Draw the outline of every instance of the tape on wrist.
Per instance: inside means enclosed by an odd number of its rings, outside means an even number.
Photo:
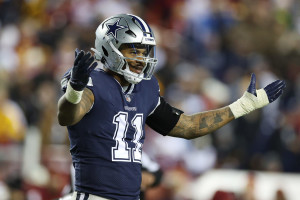
[[[73,104],[78,104],[81,100],[81,96],[82,98],[83,91],[78,91],[74,90],[70,84],[70,82],[68,82],[67,88],[66,90],[65,97],[69,102]]]
[[[243,96],[239,99],[231,104],[229,106],[235,118],[238,118],[251,112],[256,109],[261,108],[269,104],[268,96],[264,90],[265,89],[258,89],[260,90],[256,90],[257,96],[257,97],[252,94],[248,92],[245,92]]]
[[[231,110],[235,118],[236,119],[246,114],[247,114],[241,105],[240,99],[238,99],[238,100],[229,105],[229,107]]]

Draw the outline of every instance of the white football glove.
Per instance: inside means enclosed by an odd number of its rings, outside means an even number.
[[[252,74],[250,84],[247,90],[241,98],[229,105],[230,108],[235,118],[238,118],[251,112],[259,108],[261,108],[267,105],[277,99],[283,92],[283,90],[286,86],[285,81],[281,80],[278,80],[273,82],[262,89],[256,90],[256,78],[255,74]]]

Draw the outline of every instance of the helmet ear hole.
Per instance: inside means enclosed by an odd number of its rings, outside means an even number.
[[[102,48],[104,55],[108,57],[108,52],[104,47],[103,45]]]
[[[101,59],[101,63],[104,64],[105,64],[106,60],[103,56]]]

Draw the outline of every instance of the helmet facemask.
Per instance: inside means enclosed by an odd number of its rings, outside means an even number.
[[[119,69],[118,70],[124,77],[128,82],[135,84],[141,81],[142,80],[150,80],[153,74],[154,70],[155,67],[157,63],[157,59],[155,57],[155,46],[150,45],[146,45],[137,43],[138,44],[122,44],[119,49],[121,59],[124,60],[125,64]],[[139,72],[135,72],[136,69]],[[123,51],[125,53],[120,53]],[[133,70],[129,69],[132,68]]]

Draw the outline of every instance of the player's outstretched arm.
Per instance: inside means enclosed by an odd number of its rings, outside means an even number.
[[[60,125],[65,126],[69,126],[74,124],[80,121],[85,114],[89,111],[94,101],[94,97],[92,92],[88,89],[86,87],[88,83],[91,72],[96,68],[97,64],[94,59],[90,52],[86,53],[83,51],[79,51],[77,48],[75,51],[75,58],[74,65],[69,73],[64,76],[70,76],[65,80],[68,80],[65,94],[61,97],[58,103],[58,120]]]
[[[263,107],[277,99],[283,92],[283,90],[285,87],[285,82],[281,80],[274,81],[263,89],[256,90],[256,79],[255,74],[252,74],[250,84],[247,90],[242,97],[233,103],[228,106],[215,110],[208,111],[195,114],[191,115],[186,115],[182,114],[179,120],[174,128],[170,131],[169,136],[178,137],[189,139],[197,138],[210,133],[220,128],[228,123],[232,120],[247,114],[255,110]]]

